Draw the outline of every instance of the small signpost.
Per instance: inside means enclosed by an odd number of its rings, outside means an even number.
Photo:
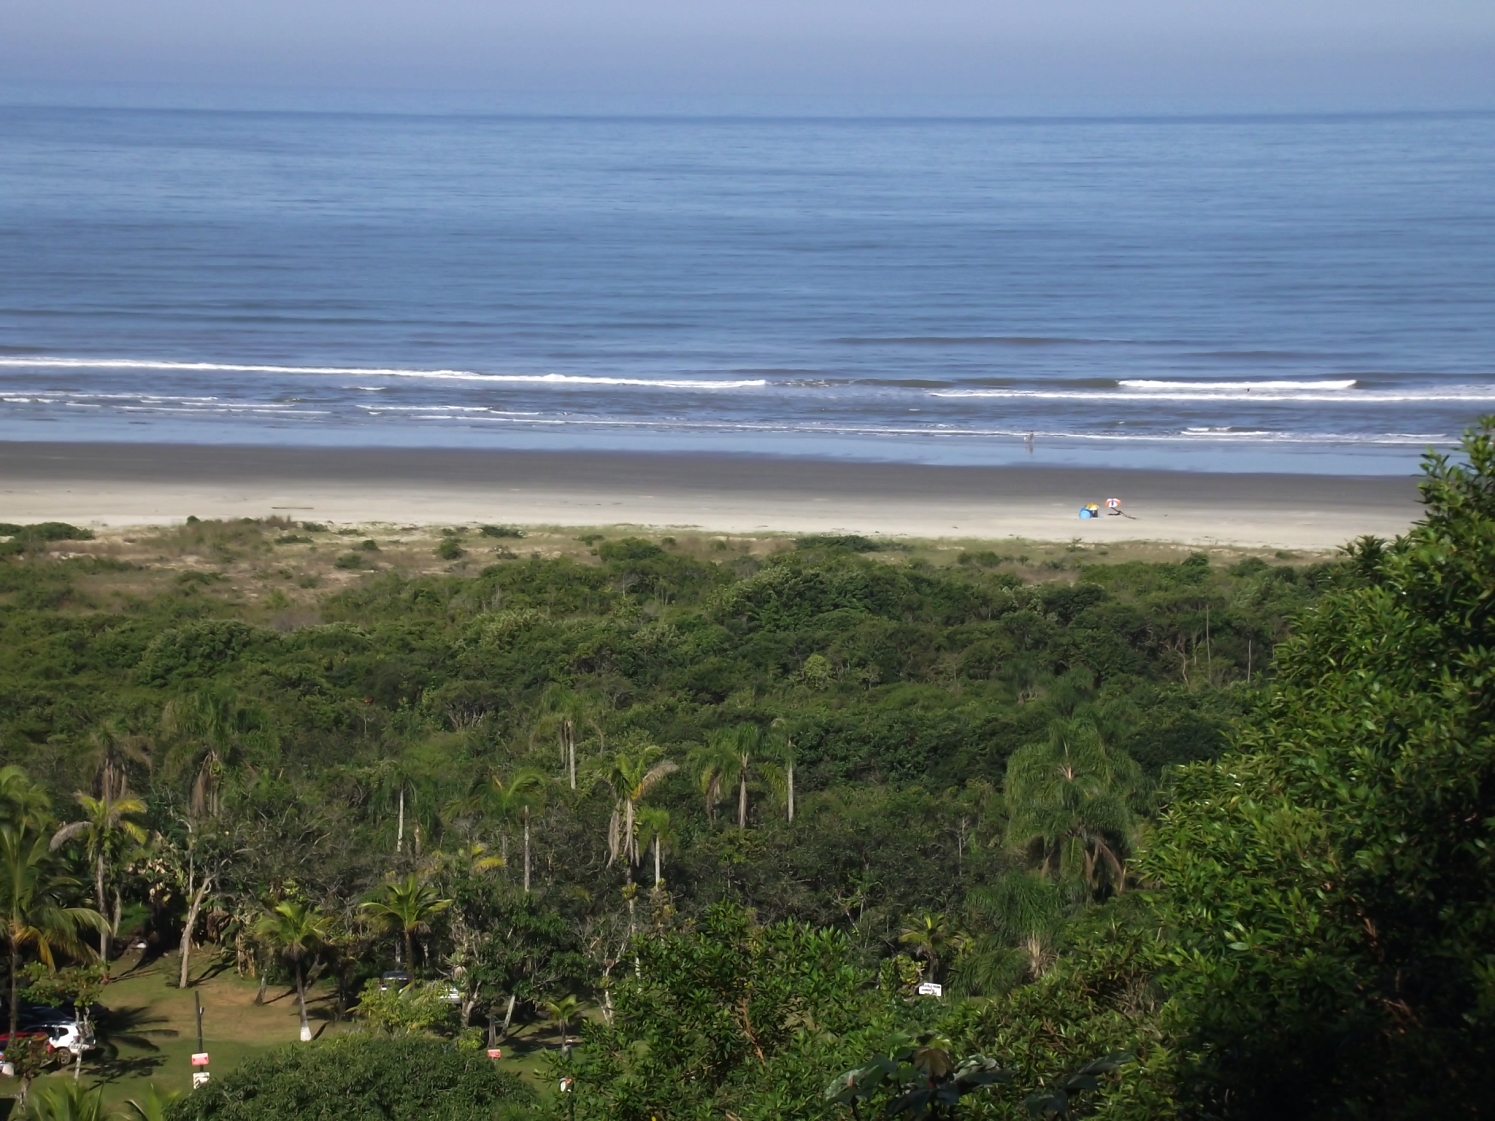
[[[491,1060],[498,1060],[502,1058],[502,1048],[489,1048],[486,1053]]]
[[[196,1089],[210,1082],[210,1073],[207,1069],[209,1062],[209,1054],[204,1050],[202,1023],[203,1011],[199,994],[194,991],[197,1037],[197,1051],[191,1055],[190,1061],[193,1068],[192,1077],[192,1087]]]
[[[923,996],[933,996],[941,999],[943,995],[943,985],[928,981],[920,983],[917,987],[917,994]]]

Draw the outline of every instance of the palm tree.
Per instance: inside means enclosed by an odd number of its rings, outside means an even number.
[[[28,1102],[24,1116],[27,1121],[108,1121],[119,1116],[104,1103],[102,1086],[87,1090],[74,1080],[55,1084],[47,1089],[39,1092]]]
[[[273,747],[277,741],[267,714],[257,706],[241,704],[234,693],[221,689],[205,689],[171,701],[163,708],[162,725],[166,734],[181,741],[175,752],[176,764],[197,767],[190,794],[189,807],[192,818],[216,817],[221,809],[221,791],[224,772],[236,754],[245,749],[255,750]]]
[[[304,963],[306,958],[317,951],[327,940],[331,919],[315,908],[299,902],[285,901],[263,915],[255,925],[255,935],[292,964],[295,976],[300,1017],[300,1038],[304,1043],[312,1039],[306,1008]]]
[[[506,822],[518,821],[522,823],[523,847],[523,889],[526,894],[531,890],[531,811],[543,806],[548,786],[546,775],[534,768],[521,768],[506,779],[496,772],[484,783],[477,793],[478,804],[500,820]]]
[[[84,811],[84,819],[64,826],[55,833],[49,844],[53,852],[75,836],[86,836],[87,853],[94,870],[97,910],[102,916],[106,911],[106,870],[117,861],[123,841],[132,841],[138,845],[143,844],[148,836],[145,827],[134,819],[144,814],[147,809],[143,801],[123,793],[118,796],[105,795],[98,798],[80,792],[75,794],[75,799]],[[112,924],[99,932],[99,956],[104,963],[109,961],[111,936],[113,929]]]
[[[578,785],[577,754],[578,728],[592,720],[592,710],[583,696],[561,684],[552,684],[545,689],[540,700],[540,728],[554,728],[559,746],[562,765],[569,781],[569,788],[574,791]]]
[[[627,883],[632,884],[632,870],[639,862],[637,814],[640,801],[663,779],[678,768],[674,762],[662,758],[662,748],[649,745],[632,750],[624,749],[599,762],[591,769],[596,781],[607,785],[614,796],[614,805],[608,828],[609,866],[621,856],[624,860]]]
[[[92,762],[94,769],[93,789],[101,798],[123,797],[128,786],[128,765],[133,762],[150,766],[152,762],[148,738],[131,732],[121,718],[116,717],[99,724],[89,733],[89,748],[80,761]]]
[[[715,741],[690,749],[686,763],[694,775],[703,798],[708,822],[714,824],[717,804],[721,801],[722,788],[728,781],[736,760],[732,753]]]
[[[39,830],[52,821],[50,800],[44,788],[33,782],[24,769],[15,765],[0,766],[0,822],[7,823],[19,829]]]
[[[430,920],[451,906],[452,900],[440,898],[435,888],[422,882],[416,874],[410,874],[402,879],[387,882],[362,907],[390,932],[401,936],[408,968],[414,970],[414,939],[416,935],[430,932]]]
[[[153,1083],[148,1086],[147,1093],[140,1098],[132,1098],[127,1101],[124,1117],[129,1121],[166,1121],[169,1109],[182,1093],[178,1091],[162,1091]]]
[[[1005,790],[1008,815],[1007,840],[1013,848],[1030,853],[1044,872],[1063,881],[1082,883],[1091,894],[1125,890],[1125,861],[1135,822],[1127,800],[1141,785],[1140,767],[1122,751],[1106,748],[1093,724],[1087,720],[1059,721],[1052,723],[1048,741],[1022,747],[1009,758]]]
[[[780,718],[775,720],[763,749],[767,761],[762,768],[778,800],[785,806],[787,823],[792,825],[795,817],[795,779],[796,751],[794,743],[795,728]]]
[[[1024,979],[1036,979],[1043,975],[1055,957],[1055,941],[1062,926],[1077,904],[1066,899],[1059,885],[1045,875],[1016,870],[999,877],[993,885],[973,890],[966,901],[972,920],[986,931],[963,948],[951,969],[959,988],[967,995],[996,995]]]
[[[549,1024],[560,1032],[562,1048],[569,1046],[570,1024],[582,1018],[585,1006],[575,995],[568,994],[556,1001],[545,1002],[543,1006]]]
[[[738,788],[738,828],[745,829],[748,806],[748,782],[752,763],[762,744],[762,729],[758,724],[744,723],[715,733],[707,746],[692,751],[691,760],[707,802],[708,816],[714,816],[714,806],[723,787],[736,784]]]
[[[18,1028],[20,959],[23,950],[30,946],[50,969],[55,966],[54,948],[76,957],[88,957],[92,953],[79,937],[79,928],[108,929],[102,914],[90,908],[72,905],[71,899],[81,882],[66,873],[50,849],[46,833],[0,823],[0,917],[9,954],[10,974],[10,1034],[13,1039]]]
[[[640,846],[644,848],[652,846],[654,862],[654,889],[659,889],[662,883],[661,870],[661,852],[664,845],[675,840],[668,811],[655,807],[644,807],[639,810],[637,817]]]
[[[909,947],[913,956],[924,959],[929,966],[931,980],[938,980],[941,956],[947,948],[958,950],[966,943],[965,937],[951,929],[945,915],[936,913],[926,913],[919,919],[907,926],[900,935],[899,942]]]

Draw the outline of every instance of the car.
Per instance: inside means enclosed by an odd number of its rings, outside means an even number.
[[[23,1006],[18,1018],[20,1028],[24,1031],[46,1034],[51,1048],[57,1052],[65,1052],[73,1058],[85,1053],[95,1047],[95,1039],[91,1028],[85,1030],[74,1010],[38,1005]]]
[[[379,991],[385,992],[391,989],[403,989],[411,983],[412,978],[408,972],[400,970],[386,972],[381,974],[379,984]]]

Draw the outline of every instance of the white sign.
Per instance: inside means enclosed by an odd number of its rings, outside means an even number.
[[[941,984],[930,982],[921,982],[917,988],[917,994],[927,996],[942,997],[943,993],[943,988]]]
[[[192,1076],[192,1084],[194,1089],[208,1084],[210,1080],[210,1072],[206,1070],[194,1070]]]
[[[195,1053],[191,1055],[191,1065],[194,1067],[204,1067],[209,1065],[209,1054],[205,1052],[200,1053]]]

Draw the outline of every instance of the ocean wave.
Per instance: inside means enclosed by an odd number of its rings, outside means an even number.
[[[0,357],[0,368],[67,369],[133,369],[190,372],[260,373],[293,376],[328,375],[351,377],[388,377],[538,385],[568,387],[600,386],[709,391],[760,388],[767,385],[766,379],[715,380],[662,378],[657,379],[551,373],[541,374],[492,374],[466,370],[427,370],[404,368],[320,366],[289,366],[265,364],[197,362],[116,358],[75,358],[36,356],[32,357]]]
[[[1124,379],[1117,382],[1118,386],[1125,389],[1149,391],[1172,391],[1183,390],[1225,393],[1249,393],[1254,390],[1279,391],[1341,391],[1354,389],[1359,382],[1355,379],[1339,379],[1238,381]]]
[[[1411,389],[1369,390],[1355,389],[1356,381],[1310,382],[1201,383],[1146,381],[1121,381],[1113,389],[1052,389],[996,388],[933,390],[929,395],[940,398],[957,398],[1074,401],[1110,404],[1172,402],[1221,402],[1235,400],[1257,403],[1324,403],[1348,405],[1495,403],[1495,386],[1457,385]]]

